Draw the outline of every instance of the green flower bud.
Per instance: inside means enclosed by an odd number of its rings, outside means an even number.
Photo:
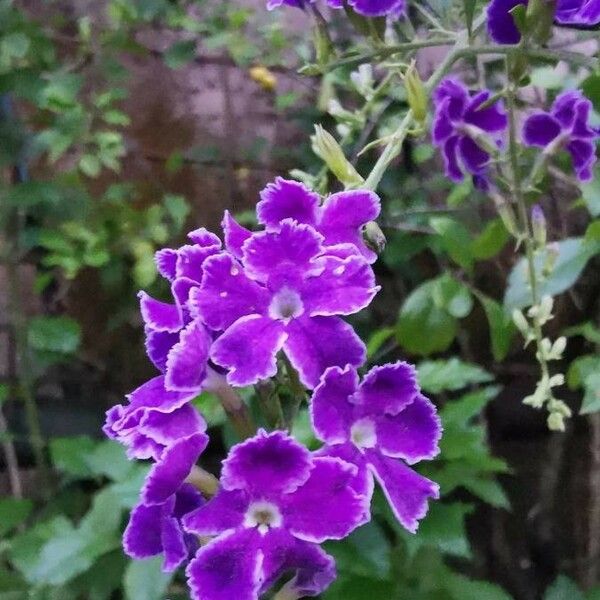
[[[412,110],[413,116],[416,121],[423,124],[427,118],[429,97],[416,68],[414,59],[404,76],[404,82],[407,95],[408,104]]]
[[[312,146],[314,153],[323,160],[331,172],[347,187],[360,185],[365,181],[346,158],[342,149],[339,145],[335,138],[319,125],[315,125],[315,133],[311,138]]]
[[[374,221],[370,221],[364,228],[364,234],[365,242],[370,249],[379,254],[384,251],[387,242],[386,238],[378,224]]]

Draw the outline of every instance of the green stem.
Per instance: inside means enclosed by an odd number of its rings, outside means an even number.
[[[306,398],[306,391],[300,380],[297,372],[285,354],[281,353],[283,363],[285,364],[286,371],[290,388],[292,393],[292,400],[285,408],[284,416],[286,429],[291,431],[302,401]]]
[[[232,387],[227,384],[223,384],[216,387],[213,391],[220,401],[227,416],[240,439],[245,439],[254,435],[257,428],[247,407],[238,393]]]

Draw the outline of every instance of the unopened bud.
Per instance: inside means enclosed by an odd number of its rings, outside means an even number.
[[[421,124],[426,121],[428,109],[428,94],[425,88],[417,70],[415,61],[413,60],[404,77],[404,82],[407,95],[407,100],[413,114],[414,119]]]
[[[521,333],[525,336],[529,333],[530,329],[529,324],[521,311],[515,308],[512,313],[512,318],[514,323]]]
[[[566,349],[567,341],[565,336],[560,336],[553,344],[548,356],[549,360],[560,360],[565,349]]]
[[[346,158],[342,149],[339,145],[335,138],[319,125],[315,125],[315,134],[311,137],[313,152],[320,157],[335,176],[346,186],[356,186],[360,185],[365,181]]]
[[[542,274],[547,277],[551,274],[553,270],[560,253],[560,245],[556,242],[552,242],[546,246],[546,254],[542,270]]]
[[[385,249],[386,243],[387,241],[385,236],[378,224],[374,221],[370,221],[365,225],[364,232],[365,244],[375,252],[379,254]]]
[[[518,228],[515,214],[511,206],[496,188],[492,187],[488,193],[496,208],[498,214],[508,232],[516,239],[520,239],[521,235]]]
[[[551,377],[550,378],[548,384],[550,388],[557,387],[564,385],[565,379],[564,375],[562,374],[556,374]]]
[[[533,206],[531,213],[531,220],[533,236],[535,242],[538,248],[545,248],[547,237],[547,231],[546,220],[542,208],[537,204]]]
[[[313,38],[317,63],[320,67],[326,65],[334,54],[333,44],[329,35],[327,23],[324,19],[317,17],[313,32]]]
[[[561,431],[561,432],[565,431],[564,417],[565,416],[558,412],[553,412],[548,415],[547,422],[548,428],[552,431]]]

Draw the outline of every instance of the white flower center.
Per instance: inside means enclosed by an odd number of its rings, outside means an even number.
[[[297,292],[287,287],[282,287],[273,297],[269,309],[269,316],[273,319],[282,320],[287,323],[292,319],[298,317],[304,313],[304,307],[301,298]]]
[[[259,501],[251,503],[245,515],[244,526],[248,528],[252,528],[256,527],[261,534],[265,534],[271,528],[276,528],[282,526],[282,516],[279,509],[276,505],[266,501]]]
[[[351,439],[355,446],[359,448],[371,448],[375,446],[377,441],[375,426],[372,420],[368,418],[363,418],[354,423],[351,428]]]

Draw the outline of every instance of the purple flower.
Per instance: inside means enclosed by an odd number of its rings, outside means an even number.
[[[326,253],[328,248],[323,246],[324,238],[311,227],[288,218],[278,224],[278,230],[255,233],[243,243],[241,263],[227,252],[206,259],[201,287],[191,291],[190,302],[193,310],[212,330],[225,332],[212,344],[210,356],[215,363],[229,370],[226,378],[232,385],[245,386],[276,374],[276,355],[282,348],[307,387],[314,387],[323,371],[329,366],[350,364],[359,365],[364,361],[365,352],[363,344],[350,326],[337,316],[351,314],[367,306],[377,291],[372,270],[363,257],[352,255],[343,257]]]
[[[173,571],[189,558],[199,548],[195,537],[185,532],[181,525],[181,519],[203,504],[204,500],[200,493],[192,486],[188,484],[184,484],[162,504],[150,505],[139,504],[132,510],[129,521],[123,537],[123,544],[126,554],[135,559],[143,559],[160,554],[164,554],[163,571],[168,572]]]
[[[442,148],[447,176],[454,181],[462,181],[464,170],[479,179],[485,179],[485,171],[491,157],[489,152],[482,147],[481,139],[488,139],[490,144],[500,145],[501,140],[500,135],[507,126],[507,117],[500,100],[486,107],[480,108],[492,95],[488,90],[478,92],[472,96],[462,83],[452,78],[446,78],[434,92],[435,112],[432,135],[434,144]]]
[[[363,227],[378,216],[380,211],[380,201],[376,193],[366,190],[354,190],[341,192],[328,196],[320,207],[320,196],[299,182],[278,178],[261,192],[261,200],[257,205],[257,219],[268,231],[279,230],[281,222],[290,218],[302,224],[310,225],[325,238],[323,242],[326,246],[350,244],[371,263],[375,262],[377,255],[365,245],[362,234]]]
[[[490,37],[499,44],[515,44],[520,41],[521,35],[510,12],[514,8],[519,5],[527,6],[528,0],[491,0],[487,10],[487,24]],[[584,26],[592,26],[600,23],[600,2],[596,0],[558,0],[554,18],[557,23]]]
[[[438,444],[441,434],[441,426],[434,407],[419,391],[414,368],[405,363],[399,362],[371,369],[360,384],[356,370],[349,366],[343,369],[336,367],[328,369],[314,392],[311,407],[312,422],[316,435],[327,444],[322,453],[339,457],[358,466],[358,471],[353,484],[356,491],[370,496],[373,489],[373,476],[379,482],[395,515],[403,526],[411,532],[416,530],[419,521],[427,512],[428,498],[438,498],[438,485],[415,472],[398,459],[403,459],[410,464],[434,457],[439,451]]]
[[[595,142],[600,136],[600,129],[595,129],[589,126],[588,121],[592,106],[591,102],[578,91],[568,91],[559,95],[554,102],[549,112],[539,111],[529,116],[526,120],[523,127],[523,140],[526,145],[544,148],[545,153],[552,154],[561,148],[566,149],[571,156],[574,169],[578,178],[583,182],[592,179],[592,168],[596,160],[595,147]]]
[[[352,7],[357,13],[367,17],[390,16],[393,18],[397,18],[405,13],[406,9],[405,0],[348,0],[348,5]],[[308,4],[312,3],[316,0],[267,0],[267,8],[270,10],[285,5],[301,8],[303,8]],[[343,7],[343,0],[327,0],[327,5],[332,8],[338,9]]]
[[[194,600],[254,600],[284,574],[290,572],[295,574],[288,586],[297,594],[293,597],[318,595],[336,577],[333,559],[322,551],[318,544],[329,539],[341,539],[367,520],[366,499],[355,492],[350,483],[356,471],[355,467],[333,457],[313,457],[305,448],[283,432],[267,433],[261,430],[255,437],[234,447],[223,464],[220,490],[214,498],[183,519],[185,530],[200,536],[216,536],[199,550],[186,570]]]

